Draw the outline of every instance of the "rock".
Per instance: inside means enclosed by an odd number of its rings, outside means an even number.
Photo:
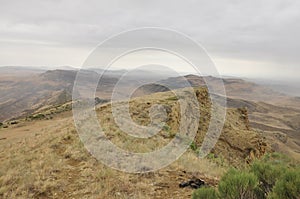
[[[203,180],[202,180],[198,178],[196,178],[189,180],[190,181],[180,183],[179,186],[181,188],[189,187],[195,189],[197,189],[206,184],[205,183]]]

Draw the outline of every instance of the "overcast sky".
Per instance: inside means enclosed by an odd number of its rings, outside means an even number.
[[[300,1],[296,0],[214,0],[205,1],[193,0],[176,1],[162,0],[124,0],[114,1],[94,0],[90,1],[80,0],[28,0],[24,1],[10,0],[0,0],[0,66],[62,66],[66,65],[80,67],[91,51],[102,41],[112,35],[129,29],[148,26],[170,28],[186,34],[204,46],[217,65],[218,70],[224,75],[238,75],[252,77],[288,78],[295,79],[299,78],[300,70]]]

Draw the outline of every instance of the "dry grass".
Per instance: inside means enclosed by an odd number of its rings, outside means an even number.
[[[44,129],[38,126],[32,125],[32,130],[40,134],[27,138],[11,139],[11,142],[1,143],[1,150],[6,152],[1,154],[0,184],[1,186],[0,192],[1,198],[152,198],[166,195],[179,197],[184,196],[189,196],[193,190],[183,190],[178,188],[178,184],[183,181],[194,175],[210,179],[213,184],[222,173],[224,171],[217,165],[207,160],[199,160],[191,150],[182,156],[178,161],[161,171],[147,174],[128,174],[111,169],[103,165],[89,155],[81,143],[73,126],[69,124],[66,126],[50,126]]]
[[[251,133],[256,133],[247,129],[246,121],[238,110],[231,110],[229,114],[229,119],[226,124],[224,132],[225,136],[235,136],[240,129],[239,136],[230,141],[223,137],[214,153],[220,155],[215,159],[198,159],[194,151],[189,150],[176,161],[167,167],[159,171],[142,174],[130,174],[114,170],[101,164],[88,153],[80,141],[72,121],[70,112],[56,115],[52,120],[25,121],[20,125],[0,130],[0,136],[8,138],[0,141],[0,159],[1,163],[0,172],[0,198],[7,198],[189,198],[193,190],[188,188],[182,189],[178,187],[178,184],[195,176],[203,179],[209,184],[215,187],[219,178],[227,170],[227,164],[220,164],[219,158],[229,152],[239,160],[242,158],[236,148],[230,148],[233,146],[243,150],[237,143]],[[114,143],[129,150],[149,151],[168,142],[172,135],[168,135],[178,127],[178,106],[176,101],[169,93],[159,93],[143,99],[139,98],[132,102],[131,110],[133,119],[145,125],[148,121],[147,112],[150,105],[158,101],[171,107],[170,119],[166,128],[151,140],[143,141],[131,138],[119,131],[113,124],[113,120],[109,114],[109,105],[104,105],[98,110],[108,135]],[[256,145],[249,145],[255,148]],[[203,104],[202,108],[207,107]],[[203,97],[207,97],[204,93]]]

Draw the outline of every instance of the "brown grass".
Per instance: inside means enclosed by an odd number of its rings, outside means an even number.
[[[213,158],[198,159],[194,151],[189,150],[174,163],[161,170],[144,174],[130,174],[114,170],[100,163],[89,154],[81,143],[74,126],[70,112],[58,114],[52,120],[22,121],[22,125],[14,126],[0,130],[0,136],[8,139],[0,141],[0,159],[1,163],[0,172],[0,198],[7,198],[189,198],[193,190],[188,188],[182,189],[178,185],[194,176],[203,179],[210,185],[215,186],[221,175],[225,172],[230,161],[226,154],[228,153],[237,160],[242,160],[245,153],[238,151],[244,148],[237,145],[245,136],[256,135],[254,131],[247,129],[247,123],[238,110],[231,110],[225,126],[223,139],[218,144]],[[98,110],[106,130],[114,143],[130,150],[136,150],[147,151],[168,142],[170,138],[163,134],[171,132],[178,127],[177,103],[169,93],[159,93],[147,97],[133,100],[132,113],[137,112],[132,118],[144,125],[148,122],[147,111],[148,103],[152,104],[158,101],[172,108],[171,118],[165,131],[157,135],[144,146],[145,142],[130,138],[117,130],[109,113],[109,105],[104,105]],[[225,136],[232,136],[231,142]],[[254,149],[256,144],[250,144]],[[238,132],[240,136],[235,137]],[[254,140],[258,137],[253,136]]]

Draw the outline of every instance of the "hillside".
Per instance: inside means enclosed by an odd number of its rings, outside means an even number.
[[[283,107],[265,103],[263,102],[253,102],[245,100],[239,99],[227,98],[227,106],[229,107],[236,108],[243,107],[247,108],[250,124],[249,122],[250,127],[256,129],[262,133],[270,142],[273,150],[287,154],[291,157],[299,158],[300,150],[300,136],[299,132],[300,111],[299,109]]]
[[[62,96],[66,95],[66,100],[70,100],[71,95],[74,82],[78,71],[74,70],[51,70],[47,71],[30,69],[30,68],[22,70],[11,68],[0,67],[0,113],[0,121],[4,121],[10,119],[25,116],[46,105],[59,104],[66,101],[60,101],[64,98]],[[288,96],[274,91],[266,87],[239,79],[223,79],[226,93],[229,98],[241,99],[256,102],[263,101],[278,106],[299,109],[300,105],[300,98]],[[185,79],[194,87],[205,86],[204,78],[198,76],[190,75],[184,77],[170,77],[169,79],[167,74],[160,74],[155,72],[141,71],[130,73],[129,78],[121,85],[124,90],[130,88],[140,82],[147,82],[151,81],[159,83],[157,84],[147,84],[137,90],[133,96],[140,96],[158,92],[168,91],[170,89],[158,84],[165,83],[173,88],[171,89],[181,88],[186,86]],[[122,74],[127,71],[107,71],[102,75],[99,85],[97,89],[96,96],[102,99],[110,99],[115,85]],[[99,77],[99,73],[104,72],[96,69],[90,69],[82,72],[87,87]],[[212,85],[219,80],[213,77],[206,77]]]
[[[268,143],[258,132],[250,129],[246,109],[228,109],[225,125],[220,138],[211,154],[206,159],[197,159],[195,151],[189,149],[182,157],[172,164],[161,170],[144,174],[129,174],[110,169],[92,157],[83,146],[76,132],[70,110],[66,109],[62,112],[52,113],[52,118],[35,118],[24,120],[19,120],[5,128],[0,128],[0,143],[1,153],[0,158],[2,165],[0,172],[0,194],[2,198],[130,198],[186,198],[191,196],[193,190],[188,188],[179,188],[179,184],[194,177],[201,178],[210,186],[215,186],[219,178],[229,165],[241,166],[271,150]],[[111,118],[110,104],[103,104],[98,106],[97,111],[99,118],[107,130],[106,136],[115,144],[129,150],[149,151],[157,147],[157,143],[161,146],[169,142],[175,134],[180,119],[177,98],[170,92],[162,92],[139,98],[132,99],[130,103],[130,112],[135,122],[146,125],[149,121],[148,115],[150,106],[158,103],[168,108],[168,128],[164,128],[160,133],[146,140],[131,138],[118,130]],[[197,97],[199,101],[202,115],[195,141],[197,146],[199,146],[210,119],[210,102],[206,88],[198,88]],[[46,114],[44,111],[38,114]]]
[[[250,127],[258,130],[272,142],[272,148],[277,151],[285,153],[292,157],[299,157],[300,149],[300,139],[299,135],[300,129],[300,101],[298,97],[292,97],[274,91],[266,87],[239,79],[223,79],[226,91],[227,99],[227,107],[232,108],[246,108],[249,115],[249,123]],[[164,80],[157,83],[166,83],[174,88],[182,88],[185,84],[185,78],[193,86],[205,86],[205,82],[203,78],[195,75],[190,75],[183,77],[175,77]],[[136,95],[150,94],[151,93],[168,91],[170,89],[158,84],[149,84],[142,87],[136,91]],[[206,77],[210,84],[214,84],[217,79],[213,77]],[[215,95],[213,96],[221,98],[220,96]]]
[[[0,122],[11,119],[23,117],[45,106],[61,104],[71,100],[72,92],[74,83],[78,70],[63,70],[59,69],[55,70],[40,70],[32,68],[12,67],[0,67]],[[106,71],[101,78],[99,85],[97,89],[96,96],[106,100],[110,99],[114,87],[121,75],[123,75],[126,71]],[[104,71],[91,68],[93,69],[83,70],[81,72],[84,83],[88,88]],[[126,89],[146,77],[141,74],[145,74],[145,71],[137,71],[129,75],[130,77],[123,86]],[[162,79],[167,77],[165,75],[161,75],[155,72],[147,72],[146,78],[152,79],[158,77]]]
[[[261,101],[276,105],[281,106],[289,107],[299,109],[300,105],[300,97],[295,97],[289,96],[273,90],[265,86],[261,85],[241,79],[235,78],[224,78],[223,80],[226,91],[226,95],[231,98],[242,99],[255,102],[261,102]],[[167,82],[175,88],[180,88],[184,86],[185,79],[189,82],[192,87],[205,86],[205,82],[203,77],[198,76],[194,75],[188,75],[183,77],[172,77],[165,80],[161,81],[162,83]],[[207,76],[206,79],[210,84],[214,85],[218,80],[218,78]],[[151,93],[151,89],[147,92]],[[215,91],[218,93],[218,90]]]
[[[56,105],[64,103],[71,99],[71,94],[73,83],[67,80],[65,74],[62,81],[55,81],[58,79],[49,79],[47,73],[43,73],[21,77],[11,76],[7,76],[1,77],[0,86],[0,90],[1,94],[0,99],[0,121],[6,120],[15,117],[19,117],[24,116],[31,113],[40,108],[47,105]]]
[[[299,98],[281,94],[259,85],[239,79],[223,79],[227,94],[227,106],[230,108],[248,108],[249,122],[250,127],[258,130],[273,142],[272,147],[273,149],[287,154],[293,157],[298,157],[300,150],[300,139],[299,135],[300,123]],[[74,82],[77,72],[76,70],[52,70],[46,71],[29,69],[19,70],[19,68],[9,68],[1,67],[2,73],[0,75],[0,113],[0,122],[7,121],[13,121],[19,118],[23,118],[36,113],[40,110],[54,106],[58,106],[71,100],[71,95]],[[146,71],[137,71],[129,75],[131,76],[121,85],[124,91],[129,89],[137,83],[152,80],[158,80],[156,84],[147,84],[139,88],[133,93],[133,97],[137,97],[159,92],[165,92],[170,90],[158,83],[166,83],[173,88],[183,88],[186,84],[184,83],[185,77],[192,86],[205,86],[204,78],[193,75],[189,75],[184,77],[173,77],[165,79],[163,75],[158,75],[154,72],[150,73],[147,78],[141,79]],[[98,103],[109,101],[114,87],[121,75],[127,71],[108,71],[103,76],[96,93]],[[99,72],[104,72],[94,69],[84,71],[83,76],[87,86],[98,78]],[[205,77],[213,84],[218,79],[211,77]]]

